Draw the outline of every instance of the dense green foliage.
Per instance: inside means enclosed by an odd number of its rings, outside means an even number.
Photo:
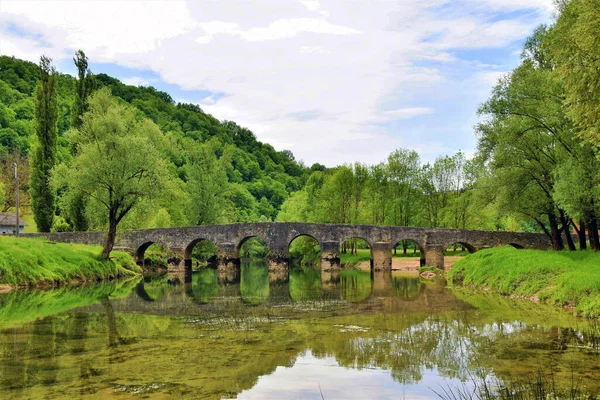
[[[86,101],[81,106],[81,91],[87,100],[91,88],[107,88],[125,104],[135,107],[135,118],[141,121],[150,120],[161,134],[156,144],[172,185],[159,196],[141,201],[124,219],[121,225],[127,228],[163,227],[215,223],[250,222],[272,220],[290,193],[303,187],[309,169],[296,161],[290,151],[276,151],[272,146],[259,142],[251,131],[229,121],[219,121],[194,104],[176,103],[168,94],[149,87],[128,86],[104,74],[93,75],[85,68],[85,75],[76,79],[68,75],[56,73],[58,114],[57,160],[60,168],[69,169],[77,155],[72,135],[68,134],[81,108],[87,109]],[[27,161],[36,142],[33,93],[41,75],[39,65],[5,56],[0,56],[0,165],[7,164],[16,151]],[[80,227],[81,221],[77,219],[77,202],[82,199],[67,194],[63,187],[56,187],[57,199],[55,230],[72,230]],[[108,215],[100,216],[94,206],[87,205],[84,222],[89,224],[89,229],[108,229]],[[27,212],[29,179],[21,179],[22,204]],[[75,60],[83,70],[87,61],[79,52]],[[9,176],[3,173],[0,179],[8,188],[12,183]],[[7,207],[13,207],[13,201],[7,201]]]
[[[581,315],[592,317],[600,316],[600,260],[600,253],[588,251],[582,252],[547,252],[536,250],[519,250],[508,246],[500,248],[488,249],[472,254],[455,263],[447,278],[454,284],[469,287],[485,288],[501,294],[530,298],[536,296],[540,300],[561,306],[570,305]]]
[[[36,132],[38,141],[32,163],[31,186],[32,208],[37,227],[42,232],[49,232],[53,224],[55,212],[55,194],[50,182],[50,177],[56,161],[57,125],[58,113],[56,80],[55,71],[50,59],[42,56],[40,62],[41,78],[35,90],[35,116]]]
[[[46,239],[27,238],[8,237],[0,237],[0,284],[17,285],[58,284],[75,280],[80,281],[92,281],[131,276],[141,273],[141,268],[135,265],[128,254],[120,252],[113,252],[111,260],[105,261],[100,258],[100,247],[86,245],[50,243]]]
[[[406,149],[400,149],[391,153],[386,162],[370,166],[361,164],[345,165],[325,171],[315,170],[310,176],[303,190],[293,193],[283,206],[277,218],[280,221],[368,224],[377,225],[476,228],[495,229],[509,225],[508,219],[497,220],[491,217],[491,210],[484,205],[475,208],[476,200],[473,195],[474,183],[478,174],[477,166],[460,152],[453,156],[441,156],[432,163],[422,164],[417,153]]]
[[[549,46],[551,59],[555,64],[556,72],[566,88],[566,99],[569,115],[578,126],[580,135],[600,154],[600,59],[596,55],[600,46],[600,34],[597,29],[600,24],[600,5],[597,0],[574,0],[561,2],[563,6],[559,17],[551,33]]]

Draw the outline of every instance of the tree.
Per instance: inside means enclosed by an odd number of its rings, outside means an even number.
[[[600,156],[600,58],[597,51],[600,46],[600,34],[598,30],[600,23],[600,8],[597,0],[573,0],[562,4],[560,16],[550,33],[548,42],[550,57],[554,63],[556,71],[566,89],[566,100],[569,115],[576,124],[582,137],[596,149],[596,153]]]
[[[4,206],[6,200],[6,196],[4,188],[4,185],[1,181],[0,184],[0,208],[1,210]]]
[[[38,141],[32,163],[31,186],[31,193],[33,213],[37,228],[41,232],[50,232],[55,212],[55,195],[50,182],[50,174],[55,165],[56,159],[57,125],[58,114],[56,80],[56,74],[51,60],[43,55],[40,59],[41,76],[35,92],[35,106],[36,130]]]
[[[537,222],[540,229],[548,234],[556,251],[564,248],[563,233],[571,250],[575,249],[569,230],[570,218],[554,199],[555,169],[569,159],[577,160],[577,145],[573,124],[566,116],[564,105],[564,87],[554,79],[552,65],[547,62],[546,52],[540,46],[548,30],[542,26],[526,44],[522,64],[508,76],[501,80],[494,89],[492,96],[479,110],[480,114],[487,116],[487,121],[478,125],[480,155],[487,160],[500,187],[498,193],[504,211],[520,214]]]
[[[210,143],[198,147],[192,152],[188,166],[188,180],[186,184],[186,193],[188,194],[189,202],[186,209],[189,221],[194,225],[214,224],[228,222],[226,215],[228,210],[232,207],[232,203],[227,197],[229,190],[229,185],[225,169],[219,162]]]
[[[156,197],[167,185],[167,172],[156,145],[162,136],[159,128],[152,122],[140,116],[135,108],[123,104],[111,95],[110,89],[100,89],[89,98],[89,111],[84,114],[81,128],[69,131],[69,137],[78,148],[78,152],[69,171],[69,189],[90,199],[90,206],[103,208],[108,226],[107,240],[102,253],[103,258],[108,259],[113,248],[119,223],[142,199]]]
[[[80,128],[83,122],[82,119],[83,114],[87,111],[88,105],[88,99],[95,87],[93,75],[88,67],[88,60],[85,54],[82,50],[78,50],[75,54],[73,60],[78,72],[78,77],[76,83],[76,96],[73,105],[73,110],[72,115],[73,121],[72,125],[76,128]]]
[[[78,78],[76,82],[76,94],[72,109],[73,109],[72,116],[72,126],[76,128],[80,128],[83,122],[82,117],[87,110],[88,106],[88,98],[94,89],[94,79],[92,74],[88,67],[88,60],[85,54],[82,50],[78,50],[73,59],[75,65],[78,71]],[[88,222],[85,215],[85,204],[83,196],[75,196],[69,203],[68,220],[74,231],[86,231],[88,228]],[[76,153],[76,147],[72,148]]]
[[[421,164],[419,155],[415,151],[406,149],[398,149],[391,153],[388,158],[387,167],[389,172],[392,195],[394,200],[393,221],[394,225],[409,226],[412,222],[414,216],[413,205],[418,187],[419,174],[421,170]]]
[[[15,208],[16,204],[14,170],[14,164],[17,164],[20,198],[19,200],[21,209],[26,210],[30,208],[31,204],[29,193],[30,169],[28,159],[16,151],[5,155],[0,155],[0,183],[4,184],[5,196],[4,206],[0,206],[0,212],[6,212],[11,209]]]

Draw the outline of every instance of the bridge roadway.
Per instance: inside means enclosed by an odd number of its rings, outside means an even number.
[[[137,263],[143,265],[145,249],[156,243],[169,252],[169,269],[180,270],[191,265],[191,256],[194,246],[204,239],[216,244],[218,262],[225,265],[239,263],[241,247],[248,239],[256,237],[262,239],[271,250],[273,265],[284,264],[289,260],[289,245],[295,238],[302,236],[310,236],[318,242],[321,248],[322,270],[336,269],[339,265],[341,244],[348,239],[355,238],[363,239],[369,244],[371,251],[371,264],[373,270],[390,270],[392,263],[392,250],[401,240],[410,240],[420,248],[421,264],[444,268],[444,251],[455,243],[459,243],[471,252],[484,248],[506,245],[511,245],[517,248],[551,250],[551,241],[545,234],[537,233],[426,228],[386,226],[296,223],[247,223],[245,224],[213,225],[122,231],[118,235],[115,245],[134,254]],[[103,245],[106,240],[106,233],[99,231],[84,232],[40,233],[27,236],[44,236],[51,241]]]

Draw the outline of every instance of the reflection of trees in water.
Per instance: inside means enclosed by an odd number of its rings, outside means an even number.
[[[159,276],[149,276],[140,281],[136,287],[136,293],[143,288],[143,293],[137,293],[142,297],[147,294],[147,299],[143,300],[155,301],[160,299],[172,290],[172,286],[168,282],[167,275],[161,275]]]
[[[219,288],[218,283],[218,275],[217,270],[209,268],[204,268],[197,271],[193,272],[192,276],[191,283],[186,284],[186,291],[188,295],[195,303],[202,304],[207,304],[214,298],[217,296]]]
[[[561,382],[565,382],[571,364],[591,369],[600,365],[597,353],[597,337],[592,336],[593,329],[546,328],[518,322],[496,322],[503,320],[492,313],[478,311],[434,313],[393,313],[351,312],[370,308],[370,303],[336,309],[333,314],[320,313],[327,318],[302,319],[298,305],[288,309],[292,314],[285,314],[284,308],[249,307],[238,300],[224,308],[216,307],[218,300],[197,309],[212,311],[195,317],[195,325],[187,325],[179,319],[138,313],[124,306],[126,301],[109,301],[105,296],[102,304],[87,308],[88,314],[82,314],[81,310],[54,318],[42,317],[17,329],[3,329],[0,351],[0,398],[8,387],[22,388],[37,385],[39,390],[47,390],[43,382],[56,380],[70,391],[88,383],[98,389],[106,382],[122,378],[122,371],[130,371],[126,378],[136,377],[136,363],[147,357],[164,357],[165,363],[172,362],[172,353],[139,355],[126,345],[135,337],[156,340],[153,344],[167,347],[166,342],[159,342],[159,337],[165,337],[172,347],[189,345],[192,336],[200,351],[209,340],[197,337],[202,328],[201,319],[210,320],[210,335],[225,335],[227,340],[211,342],[209,352],[215,352],[211,365],[203,365],[201,371],[205,375],[222,373],[230,379],[221,385],[232,387],[242,380],[250,387],[261,373],[267,373],[308,348],[318,357],[334,356],[342,366],[354,368],[380,368],[389,370],[396,381],[402,383],[414,383],[421,380],[426,371],[436,370],[444,377],[470,380],[475,369],[480,367],[506,380],[520,377],[510,371],[525,377],[551,356],[564,373]],[[243,273],[244,294],[253,295],[269,288],[268,269],[248,265]],[[290,292],[315,289],[319,284],[318,270],[290,272]],[[361,292],[358,287],[370,287],[369,273],[356,275],[353,271],[341,271],[346,277],[342,293]],[[51,314],[57,305],[51,301],[36,303],[26,297],[39,295],[33,292],[18,297],[25,305],[37,304]],[[209,296],[217,285],[214,276],[207,272],[207,278],[196,278]],[[277,317],[294,315],[284,324],[272,324],[269,319],[270,315]],[[103,288],[84,292],[94,299],[106,295]],[[80,377],[86,378],[96,373],[107,374],[99,380],[80,381]],[[137,304],[161,308],[165,302],[144,303],[137,299]],[[110,368],[107,364],[122,361],[125,369]],[[191,356],[181,356],[186,366],[195,365]],[[271,358],[253,359],[258,354],[272,354]],[[144,377],[161,379],[160,371]],[[342,327],[336,324],[358,325],[358,329]],[[233,373],[227,360],[235,363],[237,372]],[[0,307],[0,315],[14,315],[7,312]],[[515,321],[524,318],[508,317],[504,320]],[[55,299],[55,303],[62,304],[66,299]],[[59,292],[65,297],[74,293]],[[232,349],[233,343],[244,343]],[[87,369],[90,364],[98,370]],[[79,365],[82,372],[74,371]]]
[[[473,356],[477,351],[477,343],[472,341],[473,333],[467,324],[454,320],[437,320],[433,317],[418,317],[407,315],[389,316],[391,321],[384,323],[390,327],[405,326],[402,330],[394,331],[386,330],[374,336],[367,334],[356,335],[346,340],[342,340],[334,335],[326,339],[324,344],[327,354],[334,356],[341,366],[359,369],[375,367],[390,370],[393,377],[397,382],[404,384],[418,383],[422,379],[425,371],[437,368],[442,376],[465,379],[469,377],[469,369],[472,365]],[[415,318],[422,319],[420,323],[415,322]],[[383,316],[384,321],[389,317]]]
[[[252,305],[258,305],[266,301],[269,296],[269,267],[263,262],[248,262],[241,265],[240,289],[242,300],[246,303]]]
[[[423,286],[419,277],[410,277],[392,276],[392,286],[395,293],[398,297],[404,300],[408,301],[413,300],[418,297],[423,290]]]
[[[355,303],[362,302],[368,299],[372,293],[371,276],[370,272],[355,270],[342,270],[340,273],[340,288],[343,298],[350,302]]]
[[[321,272],[320,268],[308,267],[297,267],[290,269],[289,278],[289,287],[290,297],[295,301],[317,301],[321,300],[322,293]]]
[[[2,357],[0,361],[0,387],[4,387],[12,390],[25,388],[28,379],[26,358],[28,347],[28,341],[30,330],[28,325],[24,327],[10,329],[3,331],[4,335],[8,335],[12,338],[11,342],[1,348],[2,353]]]

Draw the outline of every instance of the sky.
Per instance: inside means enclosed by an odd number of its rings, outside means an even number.
[[[309,166],[316,162],[329,166],[358,161],[370,164],[381,162],[396,148],[414,148],[425,162],[461,150],[468,155],[474,154],[477,142],[473,126],[478,122],[477,107],[488,98],[496,80],[518,64],[523,43],[538,25],[553,20],[553,0],[261,0],[145,1],[107,0],[67,1],[0,0],[0,54],[37,62],[42,54],[52,57],[59,71],[74,74],[73,54],[81,48],[89,58],[92,72],[109,74],[128,84],[150,86],[168,92],[176,101],[194,103],[220,120],[231,120],[252,130],[260,141],[272,144],[277,150],[289,149]]]

